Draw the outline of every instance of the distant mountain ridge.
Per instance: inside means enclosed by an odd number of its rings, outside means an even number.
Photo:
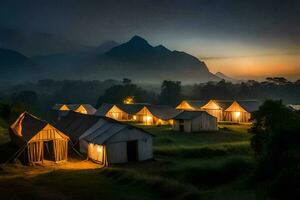
[[[221,79],[210,72],[205,63],[195,57],[184,52],[176,51],[172,51],[162,45],[154,46],[150,45],[145,39],[139,36],[134,36],[127,42],[120,44],[113,41],[109,41],[97,47],[66,53],[52,54],[44,56],[36,56],[28,59],[38,67],[39,74],[38,78],[71,79],[96,80],[102,80],[110,78],[115,79],[129,78],[141,82],[159,82],[163,80],[176,80],[193,83],[196,82],[217,81]],[[22,73],[34,74],[29,69]]]
[[[36,79],[36,73],[38,70],[38,66],[31,59],[16,51],[8,49],[1,49],[0,47],[0,76],[1,80],[9,81],[11,80],[24,79],[24,80],[30,77],[34,78],[35,77]],[[30,72],[32,74],[30,74],[26,72]]]
[[[68,40],[68,39],[47,33],[41,32],[26,32],[16,29],[0,28],[0,48],[2,48],[14,50],[27,56],[45,55],[57,53],[68,52],[86,48],[89,48],[89,46],[76,43],[76,42]]]
[[[226,80],[224,81],[235,83],[240,81],[238,80],[228,76],[221,72],[217,72],[216,74],[215,72],[215,75],[222,79]]]

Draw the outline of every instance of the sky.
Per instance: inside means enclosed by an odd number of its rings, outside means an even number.
[[[266,76],[285,76],[291,79],[300,79],[300,0],[276,0],[270,1],[246,0],[242,1],[238,0],[137,0],[103,1],[97,0],[0,0],[0,28],[11,28],[28,32],[44,32],[62,37],[83,44],[96,46],[107,40],[114,40],[120,42],[125,42],[134,35],[140,35],[154,45],[162,44],[172,50],[178,50],[187,52],[206,62],[210,71],[215,72],[219,71],[237,78],[251,78],[260,79]]]

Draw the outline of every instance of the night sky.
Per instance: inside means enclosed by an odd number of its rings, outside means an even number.
[[[243,78],[257,77],[273,75],[282,75],[292,78],[300,77],[300,0],[281,1],[277,0],[269,1],[260,1],[254,0],[250,1],[218,0],[220,1],[206,0],[191,1],[187,0],[177,1],[162,0],[158,1],[146,1],[139,0],[133,1],[99,1],[85,0],[80,1],[72,0],[67,1],[59,0],[38,0],[34,1],[30,0],[19,1],[11,0],[0,0],[0,28],[11,28],[27,32],[45,32],[83,44],[96,46],[107,40],[114,40],[120,42],[126,41],[134,35],[139,35],[145,38],[153,45],[162,44],[171,49],[185,51],[205,61],[212,72],[220,71],[231,76]]]

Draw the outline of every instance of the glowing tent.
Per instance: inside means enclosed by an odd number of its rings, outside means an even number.
[[[67,115],[69,111],[72,111],[84,114],[88,114],[91,115],[95,114],[97,110],[91,105],[89,104],[55,104],[52,108],[53,112],[54,111],[52,115],[54,120],[58,120],[59,121],[63,116]]]
[[[176,109],[181,110],[200,110],[202,106],[203,106],[209,102],[206,100],[183,100],[176,108]]]
[[[223,121],[223,114],[224,110],[228,108],[232,102],[233,101],[227,100],[211,100],[200,108],[202,109],[201,110],[205,111],[211,115],[217,118],[218,121]]]
[[[183,111],[179,110],[177,110],[169,106],[163,105],[146,105],[137,113],[136,114],[136,121],[142,123],[146,125],[156,125],[171,124],[173,123],[173,119],[172,118],[179,114],[179,113]]]
[[[30,163],[35,163],[42,162],[45,160],[52,160],[56,162],[63,161],[67,160],[68,150],[68,145],[69,137],[64,134],[53,126],[46,122],[24,111],[18,118],[10,127],[10,134],[12,142],[20,147],[20,154],[23,153],[26,158],[26,161]]]
[[[73,112],[69,112],[68,115],[62,118],[57,127],[64,131],[76,144],[77,142],[80,151],[87,154],[88,158],[106,167],[108,163],[122,163],[132,161],[138,161],[150,159],[153,157],[152,142],[152,135],[143,130],[117,121],[106,117],[101,117],[93,115],[85,115]]]
[[[224,121],[241,122],[249,122],[251,118],[251,112],[258,110],[260,104],[258,101],[252,100],[243,100],[239,101],[234,101],[224,112]]]
[[[113,104],[103,103],[100,107],[95,114],[95,115],[99,116],[103,116],[107,117],[120,121],[130,121],[128,120],[135,121],[136,119],[136,118],[135,114],[143,108],[143,104]]]
[[[93,114],[97,111],[94,107],[89,104],[67,104],[67,107],[71,110],[75,112],[81,113],[84,114],[88,114],[92,115]]]

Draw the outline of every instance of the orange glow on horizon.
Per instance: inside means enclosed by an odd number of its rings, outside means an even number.
[[[219,72],[219,71],[229,76],[232,76],[237,78],[246,77],[261,77],[276,76],[280,76],[300,78],[300,55],[274,55],[272,56],[245,57],[227,58],[215,58],[204,60],[206,63],[210,71],[214,73]]]

